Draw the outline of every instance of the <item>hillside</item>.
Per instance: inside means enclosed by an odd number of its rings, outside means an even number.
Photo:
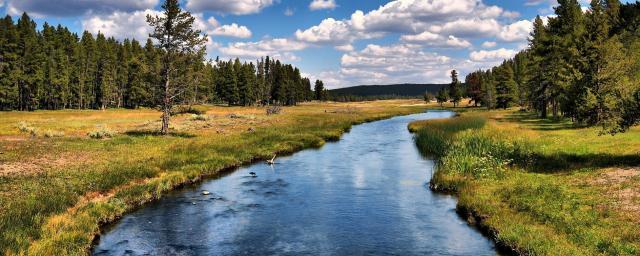
[[[391,85],[365,85],[343,88],[331,90],[329,91],[332,96],[344,95],[359,96],[367,97],[372,96],[392,95],[401,96],[421,96],[427,91],[428,91],[434,94],[442,88],[445,84],[395,84]]]

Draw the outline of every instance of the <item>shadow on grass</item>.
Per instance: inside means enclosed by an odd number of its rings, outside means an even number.
[[[503,117],[496,118],[495,120],[501,122],[513,122],[522,124],[527,125],[530,129],[535,130],[540,130],[545,131],[556,130],[577,129],[584,128],[574,124],[570,119],[562,118],[542,118],[538,117],[535,113],[523,112],[518,112],[507,115]]]
[[[536,154],[519,158],[522,159],[530,159],[527,161],[516,161],[516,165],[524,168],[529,171],[539,173],[563,173],[582,168],[602,168],[613,167],[636,166],[640,166],[640,154],[632,155],[618,155],[604,154],[600,153],[579,155],[564,153],[557,153],[559,154],[548,155]]]
[[[192,138],[197,137],[196,135],[183,132],[170,132],[166,135],[161,134],[159,131],[149,130],[135,130],[131,131],[128,131],[123,134],[134,137],[156,136],[167,136],[185,138]]]

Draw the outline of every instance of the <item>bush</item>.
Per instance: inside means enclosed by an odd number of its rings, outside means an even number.
[[[195,121],[206,121],[210,118],[206,115],[198,114],[192,114],[190,118],[190,120]]]
[[[171,111],[171,115],[187,114],[202,115],[206,114],[206,108],[199,106],[174,106]]]
[[[20,132],[24,133],[28,133],[32,135],[33,136],[37,136],[38,131],[37,129],[26,122],[24,121],[22,121],[18,123],[18,128]]]
[[[103,126],[99,126],[97,130],[88,133],[89,138],[98,139],[110,138],[114,136],[115,134],[114,132]]]
[[[280,114],[282,110],[282,107],[278,106],[271,106],[267,108],[266,113],[267,115],[271,115]]]
[[[46,138],[63,137],[64,137],[64,132],[58,131],[46,130],[44,133],[44,137]]]

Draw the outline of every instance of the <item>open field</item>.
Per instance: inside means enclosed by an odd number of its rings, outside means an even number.
[[[441,120],[413,123],[410,128],[418,133],[417,142],[424,152],[440,157],[439,168],[431,184],[435,190],[455,192],[459,197],[458,211],[480,226],[500,244],[526,255],[639,255],[640,249],[640,128],[635,128],[626,133],[614,136],[606,135],[599,136],[599,128],[576,128],[568,121],[541,120],[529,114],[513,110],[497,111],[470,111],[462,112],[461,117],[450,120]]]
[[[214,175],[221,170],[271,156],[275,153],[289,153],[303,148],[321,146],[327,140],[335,140],[353,124],[423,111],[427,106],[418,100],[392,100],[361,103],[308,103],[300,106],[284,108],[282,114],[266,115],[266,108],[198,106],[207,112],[199,117],[186,114],[173,117],[173,135],[167,137],[153,136],[153,130],[159,128],[159,113],[153,110],[59,111],[13,112],[0,112],[0,185],[0,250],[3,254],[60,255],[82,255],[86,253],[101,224],[112,221],[136,206],[159,197],[165,192],[183,184],[197,181],[206,176]],[[96,131],[114,135],[101,139],[92,139],[87,134]]]

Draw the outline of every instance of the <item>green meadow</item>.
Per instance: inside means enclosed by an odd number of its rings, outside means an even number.
[[[437,157],[438,167],[430,186],[435,190],[456,194],[459,199],[457,210],[472,223],[477,225],[501,246],[521,255],[640,255],[640,145],[640,129],[634,128],[625,133],[614,135],[600,135],[600,129],[575,127],[570,120],[539,119],[532,114],[511,110],[479,111],[464,109],[458,117],[451,119],[414,122],[408,127],[416,133],[416,143],[423,153]]]
[[[285,107],[280,114],[267,115],[265,107],[232,107],[198,106],[200,114],[181,114],[174,116],[170,136],[156,136],[160,113],[149,109],[132,110],[74,111],[0,112],[0,183],[0,251],[6,255],[86,255],[95,236],[99,234],[101,225],[114,221],[125,213],[149,201],[157,199],[169,190],[213,176],[223,170],[271,157],[275,154],[286,154],[305,148],[322,146],[327,141],[336,140],[354,124],[424,111],[427,106],[420,100],[391,100],[362,103],[307,103],[294,107]]]

